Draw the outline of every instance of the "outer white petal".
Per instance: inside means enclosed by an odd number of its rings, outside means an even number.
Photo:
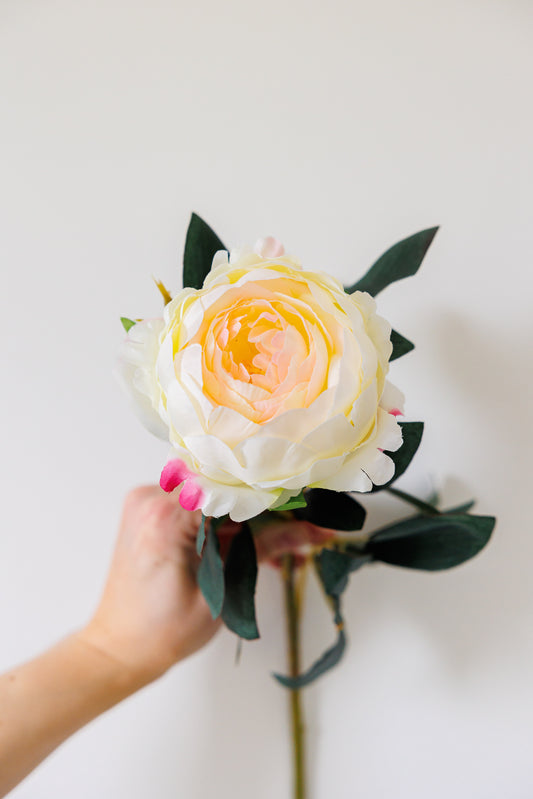
[[[277,487],[298,491],[307,486],[314,485],[327,477],[337,473],[342,465],[345,459],[344,455],[316,460],[306,471],[298,473],[285,479],[259,483],[259,488],[270,489]]]
[[[399,410],[403,415],[404,409],[405,397],[403,393],[394,385],[390,381],[386,381],[384,387],[383,393],[380,400],[380,407],[389,412],[395,410]]]
[[[320,425],[303,439],[303,445],[314,452],[322,458],[343,454],[357,444],[360,437],[358,432],[343,414],[339,414],[324,422]]]
[[[372,488],[372,482],[362,469],[359,461],[355,458],[346,459],[342,467],[334,474],[318,480],[311,487],[319,487],[337,491],[369,492]]]
[[[365,492],[371,490],[373,484],[382,484],[391,479],[394,473],[394,463],[382,450],[395,451],[402,445],[402,436],[401,429],[394,417],[378,408],[375,431],[370,440],[347,456],[340,469],[334,474],[315,484],[319,487],[340,491],[356,491]]]
[[[232,449],[219,439],[207,434],[198,436],[183,436],[183,445],[188,449],[192,456],[201,466],[212,467],[233,476],[244,483],[248,482],[246,472],[242,465],[237,458]]]
[[[124,389],[129,396],[136,414],[145,427],[155,435],[168,441],[168,427],[163,421],[158,411],[161,397],[161,393],[155,372],[155,364],[158,351],[159,335],[163,327],[163,320],[158,319],[138,322],[131,328],[118,356],[115,373]]]
[[[280,494],[279,490],[263,491],[246,486],[231,486],[209,482],[204,479],[198,480],[204,492],[204,500],[202,504],[202,510],[205,515],[219,517],[229,513],[230,517],[237,522],[244,521],[257,515],[271,506],[276,500]]]
[[[208,421],[208,428],[207,432],[211,435],[222,440],[229,446],[233,448],[242,440],[255,434],[261,426],[248,419],[233,409],[223,406],[217,406],[210,415]]]

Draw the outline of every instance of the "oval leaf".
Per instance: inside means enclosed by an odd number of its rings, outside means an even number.
[[[354,549],[351,551],[341,551],[334,549],[323,549],[315,558],[315,562],[317,567],[317,571],[325,592],[334,599],[338,599],[347,586],[349,574],[372,560],[372,556],[363,552],[359,549]]]
[[[366,515],[366,511],[362,505],[346,493],[332,491],[327,489],[314,488],[307,491],[305,495],[307,506],[294,512],[297,518],[310,522],[318,526],[341,531],[354,531],[362,529]]]
[[[196,550],[198,555],[200,556],[204,545],[206,536],[205,527],[206,518],[202,512],[201,522],[197,533],[196,542]]]
[[[438,516],[417,516],[389,526],[378,531],[372,535],[365,547],[365,552],[370,554],[377,560],[390,564],[410,568],[434,571],[447,569],[459,565],[476,555],[489,542],[496,521],[493,517],[462,514]]]
[[[349,293],[356,291],[365,291],[375,296],[391,283],[413,275],[417,272],[439,228],[438,226],[421,231],[397,243],[383,254],[360,280],[352,286],[345,289]]]
[[[346,645],[346,637],[342,626],[339,630],[337,639],[334,645],[329,649],[312,665],[308,671],[296,677],[292,677],[281,675],[275,672],[273,675],[280,684],[290,689],[299,689],[304,687],[315,681],[320,676],[331,669],[338,664],[344,653]]]
[[[183,261],[183,286],[198,289],[202,288],[205,278],[211,269],[213,258],[217,251],[227,249],[211,228],[197,214],[193,213],[191,218],[186,237]]]
[[[392,355],[391,353],[390,361],[396,360],[414,349],[414,344],[393,329],[391,335],[390,339],[393,346]]]
[[[198,569],[197,578],[198,584],[211,612],[213,619],[216,619],[221,613],[224,601],[224,568],[220,554],[218,537],[212,523],[207,531],[203,555]]]
[[[234,537],[231,544],[226,562],[224,573],[225,583],[225,596],[222,611],[222,617],[227,627],[241,637],[250,640],[259,638],[259,632],[257,626],[255,612],[255,593],[257,577],[257,567],[256,550],[252,534],[249,525],[244,523],[240,531]]]

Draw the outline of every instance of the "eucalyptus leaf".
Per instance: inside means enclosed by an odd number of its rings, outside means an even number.
[[[372,560],[372,556],[359,550],[354,550],[340,551],[337,549],[323,549],[315,558],[318,574],[327,595],[337,600],[347,587],[349,574]]]
[[[458,565],[472,558],[488,543],[495,525],[495,518],[487,516],[478,516],[457,513],[434,516],[416,516],[388,526],[379,530],[371,536],[365,546],[364,551],[375,559],[389,564],[431,571],[444,570]]]
[[[390,359],[390,361],[396,360],[414,349],[414,344],[406,338],[393,329],[392,328],[390,339],[393,346],[392,353]]]
[[[334,620],[338,633],[335,643],[318,659],[312,665],[307,671],[295,677],[282,675],[275,673],[274,677],[284,686],[290,689],[297,689],[305,687],[339,663],[346,647],[346,639],[341,611],[340,597],[347,585],[349,573],[354,569],[355,558],[351,556],[334,549],[324,549],[314,558],[317,574],[326,594],[329,598],[332,604],[334,612]],[[366,562],[371,556],[363,555]]]
[[[219,618],[224,602],[224,569],[220,553],[219,541],[214,525],[211,523],[206,533],[205,544],[201,561],[198,570],[197,577],[197,581],[201,591],[209,607],[213,619]]]
[[[386,454],[392,459],[395,464],[395,471],[393,477],[388,483],[381,485],[375,485],[372,490],[374,492],[385,489],[398,479],[407,469],[418,449],[422,438],[424,427],[424,422],[398,422],[402,430],[403,441],[402,445],[397,451],[393,452],[386,451]]]
[[[334,645],[325,652],[307,671],[296,677],[287,676],[276,673],[273,675],[278,682],[285,687],[293,690],[302,688],[312,683],[319,677],[337,665],[341,659],[344,653],[346,645],[346,637],[343,628],[339,626],[337,639]]]
[[[183,286],[198,289],[202,288],[205,278],[211,269],[213,258],[217,251],[227,249],[215,233],[200,216],[193,212],[189,225],[186,238],[183,261]]]
[[[252,534],[249,525],[244,523],[241,529],[233,538],[227,558],[224,572],[225,588],[225,596],[222,611],[222,617],[227,627],[242,638],[249,640],[260,638],[255,613],[255,593],[257,577],[257,567],[256,550]]]
[[[129,331],[136,323],[135,321],[130,319],[126,317],[120,317],[120,320],[126,332],[130,332]]]
[[[318,526],[343,531],[354,531],[359,530],[363,527],[366,516],[366,512],[363,506],[349,495],[345,493],[332,491],[327,489],[313,488],[306,492],[307,507],[295,511],[296,518],[311,522]]]
[[[350,294],[356,291],[365,291],[375,296],[391,283],[413,275],[417,272],[430,245],[439,227],[433,227],[419,232],[397,243],[383,254],[360,280],[345,290]]]
[[[201,522],[197,533],[196,542],[196,549],[199,556],[202,554],[202,550],[204,545],[206,535],[205,526],[206,518],[202,512]]]

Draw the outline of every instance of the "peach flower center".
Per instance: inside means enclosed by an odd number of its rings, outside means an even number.
[[[318,306],[305,282],[293,279],[281,278],[266,281],[248,282],[241,286],[231,288],[207,308],[198,331],[188,344],[200,344],[202,348],[202,376],[204,393],[216,404],[231,408],[260,425],[289,409],[308,407],[327,386],[330,365],[335,354],[342,352],[342,328],[334,316]]]

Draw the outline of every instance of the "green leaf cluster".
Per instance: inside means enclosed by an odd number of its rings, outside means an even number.
[[[338,543],[331,548],[322,550],[314,559],[317,574],[333,611],[334,621],[337,631],[337,637],[333,645],[302,674],[295,678],[277,674],[273,675],[281,684],[290,689],[304,688],[340,662],[346,646],[346,635],[341,606],[341,598],[348,585],[350,574],[369,563],[378,562],[401,567],[429,571],[440,571],[460,565],[478,554],[489,541],[495,525],[495,517],[470,515],[457,509],[445,512],[432,508],[432,515],[420,514],[377,530],[363,543]]]

